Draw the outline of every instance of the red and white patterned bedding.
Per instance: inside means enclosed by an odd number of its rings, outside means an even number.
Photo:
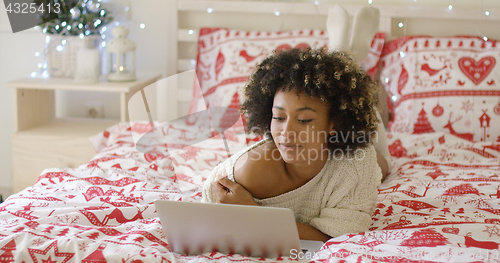
[[[293,261],[300,258],[315,262],[498,262],[500,237],[500,142],[473,143],[449,134],[435,133],[417,135],[389,133],[390,150],[393,157],[393,171],[379,189],[379,200],[370,231],[333,238],[315,255],[292,254],[292,258],[251,258],[239,255],[226,255],[214,252],[196,256],[187,256],[171,253],[153,204],[155,198],[194,202],[200,201],[202,183],[212,168],[228,156],[220,136],[191,145],[189,138],[179,133],[175,144],[158,144],[146,153],[139,153],[134,146],[130,124],[121,123],[92,138],[99,152],[90,162],[75,169],[46,169],[35,185],[11,196],[0,205],[0,262],[236,262],[260,262]],[[229,132],[225,134],[231,153],[246,146],[245,135]],[[134,122],[135,131],[140,131],[143,124]]]

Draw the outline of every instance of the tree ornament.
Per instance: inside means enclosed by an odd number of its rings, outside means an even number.
[[[405,69],[404,65],[401,65],[401,72],[398,81],[398,85],[397,90],[400,95],[401,95],[402,90],[404,89],[409,79],[409,75],[406,69]]]
[[[498,104],[494,107],[493,111],[496,115],[500,115],[500,97],[499,100]]]
[[[437,117],[441,116],[444,112],[444,111],[443,107],[439,105],[439,101],[435,107],[434,107],[432,111],[433,115]]]

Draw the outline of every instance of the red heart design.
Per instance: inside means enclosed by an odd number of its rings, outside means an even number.
[[[488,56],[483,58],[477,62],[472,58],[468,57],[463,57],[459,59],[458,64],[463,73],[471,80],[477,85],[481,82],[487,77],[494,67],[496,63],[495,57]]]

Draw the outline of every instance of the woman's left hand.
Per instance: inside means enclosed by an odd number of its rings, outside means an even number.
[[[244,187],[237,183],[232,181],[226,177],[223,177],[215,181],[213,186],[212,191],[218,203],[230,204],[249,205],[259,205],[253,198],[253,197]]]

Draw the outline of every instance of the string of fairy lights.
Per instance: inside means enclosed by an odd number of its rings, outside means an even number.
[[[484,18],[486,18],[490,16],[490,11],[484,7],[484,5],[483,0],[480,0],[480,6],[481,14],[477,15],[479,19]],[[446,7],[450,11],[452,11],[455,5],[456,0],[452,0],[450,4]],[[317,12],[319,13],[317,6],[319,6],[320,2],[319,0],[314,0],[313,3],[316,7]],[[277,10],[275,11],[274,12],[275,16],[279,16],[282,15],[282,11]],[[215,10],[211,7],[206,8],[207,13],[211,13]],[[398,25],[399,28],[403,28],[405,27],[405,23],[403,22],[399,22]],[[368,4],[370,5],[374,4],[374,0],[367,0]],[[482,36],[484,40],[484,41],[488,41],[488,37],[484,35]],[[416,3],[419,1],[417,0],[406,0]],[[286,2],[290,2],[290,0],[281,0],[281,1]],[[405,31],[404,30],[406,36],[406,29]],[[480,35],[482,34],[477,34]]]
[[[50,35],[57,34],[71,36],[77,35],[81,38],[94,35],[99,35],[102,39],[101,46],[105,48],[106,44],[107,31],[109,26],[117,25],[121,22],[112,17],[112,13],[107,11],[105,5],[101,0],[82,0],[76,8],[71,9],[69,19],[57,19],[42,26],[42,32],[47,34],[46,39],[47,45],[51,40]],[[48,77],[46,55],[47,47],[44,52],[36,52],[34,56],[43,58],[43,61],[38,63],[38,70],[31,73],[31,77],[39,76]],[[478,15],[479,20],[484,20],[492,14],[483,4],[483,0],[480,0],[480,6],[481,14]],[[67,40],[63,38],[60,44],[56,45],[56,50],[62,52],[65,48]],[[454,9],[456,0],[452,0],[445,8],[451,13]],[[399,21],[398,27],[404,29],[404,35],[406,35],[406,21]],[[311,2],[319,13],[320,0],[315,0]],[[273,15],[278,16],[286,15],[286,12],[275,10]],[[217,11],[212,7],[208,6],[205,11],[210,14]],[[366,0],[369,5],[376,4],[377,0]],[[479,32],[477,33],[487,42],[489,38]],[[140,29],[143,29],[147,26],[143,23],[137,23]],[[272,2],[280,1],[285,2],[293,2],[296,0],[276,0]],[[125,5],[124,11],[128,12],[130,7]],[[331,3],[331,0],[322,0],[326,3]],[[419,0],[406,0],[415,3]],[[189,34],[193,34],[194,30],[189,30]],[[400,55],[404,56],[404,52]]]
[[[486,8],[484,6],[483,0],[480,0],[480,12],[478,15],[479,20],[483,20],[490,16],[490,11]],[[452,2],[448,5],[447,9],[450,11],[453,11],[453,9],[455,6],[455,4],[456,0],[452,0]],[[481,35],[484,41],[488,41],[489,38],[485,35],[484,35],[479,32],[477,32],[480,37]],[[405,27],[405,23],[401,22],[399,22],[398,25],[399,28],[401,28]],[[368,4],[372,5],[373,4],[373,0],[368,0]],[[410,0],[416,3],[419,0]],[[404,35],[406,35],[406,30],[405,33]]]
[[[482,0],[480,2],[480,8],[481,12],[479,15],[480,21],[483,21],[488,18],[491,14],[489,10],[484,8],[484,5]],[[403,22],[399,22],[398,25],[399,28],[403,28],[403,35],[406,36],[406,30],[405,23]],[[482,37],[484,41],[488,41],[489,39],[488,37],[477,30],[477,35]],[[452,11],[455,5],[455,0],[454,0],[449,4],[447,8],[450,11]],[[404,51],[400,51],[400,56],[404,58],[405,54]],[[372,0],[367,0],[370,5],[374,2]],[[479,24],[477,28],[482,28]],[[412,0],[413,2],[417,2],[417,0]]]

